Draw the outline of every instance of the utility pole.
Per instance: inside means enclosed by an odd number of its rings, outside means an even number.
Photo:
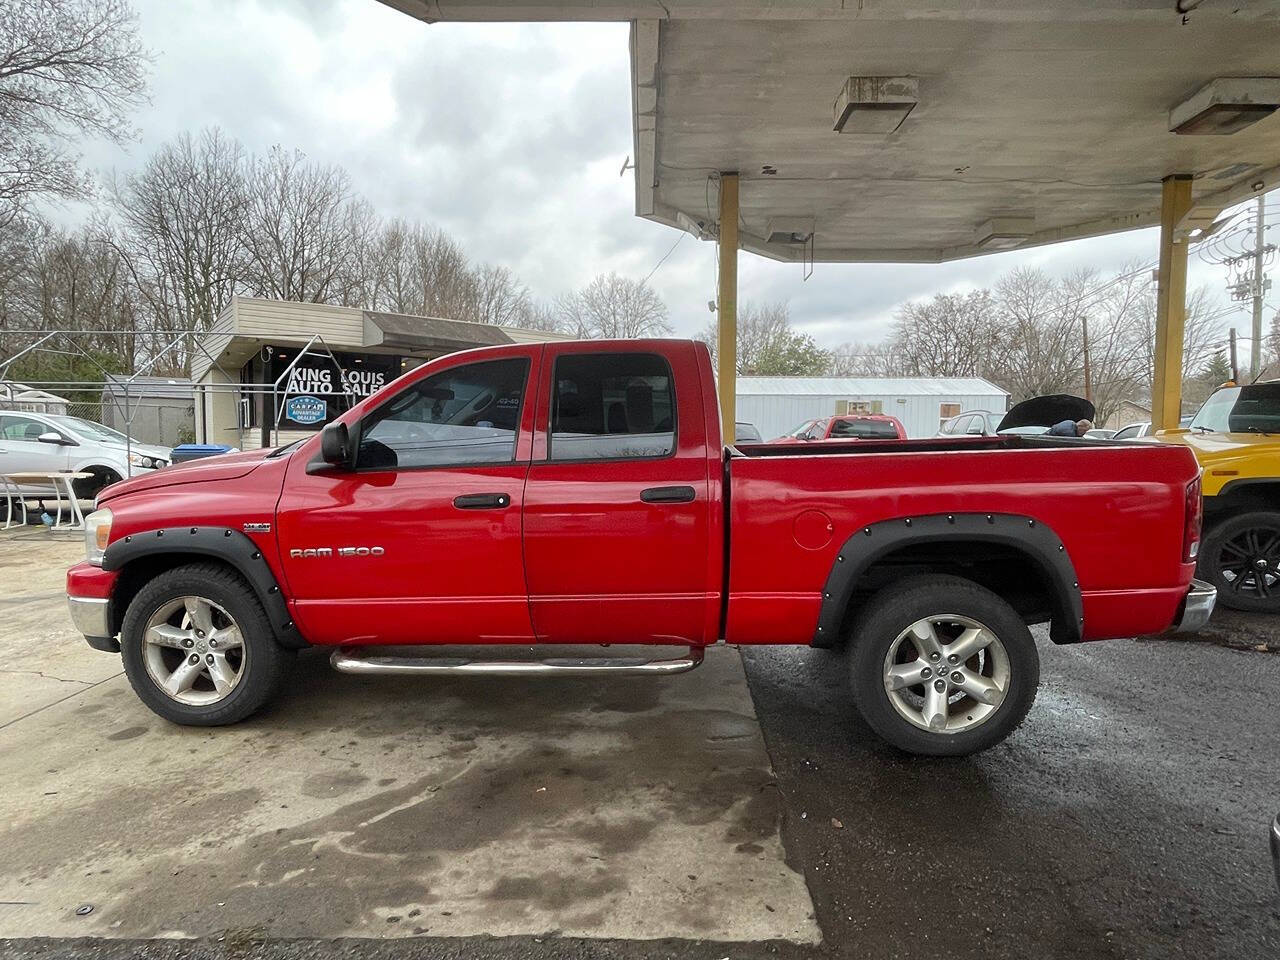
[[[1082,315],[1083,355],[1084,398],[1092,403],[1091,371],[1090,362],[1088,329],[1087,320],[1087,316]]]
[[[1230,328],[1229,343],[1229,350],[1231,377],[1232,382],[1238,384],[1239,378],[1237,352],[1237,332],[1235,327]]]
[[[1255,235],[1252,300],[1252,345],[1250,363],[1250,381],[1255,380],[1259,377],[1263,342],[1262,337],[1262,323],[1264,288],[1264,219],[1265,215],[1264,194],[1259,193],[1256,202]]]

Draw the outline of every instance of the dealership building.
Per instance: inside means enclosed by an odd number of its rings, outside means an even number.
[[[476,347],[566,339],[562,334],[448,319],[386,313],[331,305],[233,297],[203,339],[192,361],[196,442],[224,444],[246,449],[277,445],[310,435],[357,402],[408,370],[436,357]]]

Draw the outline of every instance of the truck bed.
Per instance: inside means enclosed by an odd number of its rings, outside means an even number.
[[[1071,565],[1082,623],[1068,623],[1067,608],[1024,610],[1029,622],[1054,620],[1054,638],[1060,642],[1137,635],[1161,631],[1174,619],[1193,575],[1194,564],[1181,562],[1187,488],[1198,476],[1191,459],[1150,445],[1012,435],[987,438],[948,438],[825,445],[754,445],[729,449],[726,461],[730,537],[725,639],[739,643],[830,643],[836,638],[819,636],[827,579],[842,562],[861,564],[872,554],[867,590],[910,574],[926,556],[934,563],[952,541],[971,540],[954,551],[956,573],[981,581],[1025,581],[1030,596],[1051,574],[1012,546],[1018,539],[1037,538]],[[930,524],[938,525],[927,544],[905,543],[885,553],[882,547]],[[827,624],[829,634],[848,626]]]

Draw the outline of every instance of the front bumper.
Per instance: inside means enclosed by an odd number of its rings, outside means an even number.
[[[1216,588],[1210,584],[1194,578],[1181,608],[1180,615],[1173,628],[1175,632],[1194,632],[1204,627],[1210,618],[1215,606],[1217,593]]]
[[[81,597],[68,595],[68,606],[72,621],[75,627],[85,638],[91,647],[108,652],[119,652],[119,646],[110,629],[110,602],[109,598]]]

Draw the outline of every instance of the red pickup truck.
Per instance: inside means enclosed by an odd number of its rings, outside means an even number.
[[[839,441],[858,441],[872,439],[906,439],[907,434],[902,423],[895,417],[879,414],[855,414],[810,420],[771,442],[779,444],[791,444],[804,442]]]
[[[1200,525],[1199,473],[1186,448],[1023,437],[878,441],[826,446],[722,446],[711,356],[696,342],[648,340],[506,346],[453,354],[407,373],[304,441],[278,449],[223,456],[134,478],[105,489],[86,525],[87,560],[68,571],[71,616],[92,647],[120,653],[135,692],[154,712],[176,723],[213,726],[241,720],[268,702],[300,647],[327,646],[339,670],[364,673],[669,674],[696,666],[710,643],[845,647],[858,708],[880,736],[908,752],[955,755],[986,748],[1006,737],[1028,713],[1038,682],[1038,654],[1027,624],[1048,621],[1054,643],[1147,634],[1204,623],[1216,594],[1192,579]],[[501,645],[618,644],[687,645],[687,656],[661,659],[502,659]],[[494,644],[494,656],[467,660],[387,655],[389,645]]]

